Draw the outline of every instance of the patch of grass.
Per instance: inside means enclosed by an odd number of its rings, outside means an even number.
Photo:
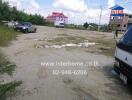
[[[9,42],[15,39],[16,39],[17,35],[21,33],[15,31],[14,29],[6,27],[7,26],[0,25],[0,46],[7,46],[11,43]]]
[[[66,37],[61,37],[55,38],[51,40],[47,41],[52,43],[58,45],[60,45],[64,44],[73,43],[77,44],[83,42],[84,42],[85,38],[84,37],[74,36],[68,36]]]
[[[14,70],[15,70],[16,65],[11,63],[11,62],[8,61],[4,55],[0,52],[0,74],[2,74],[6,73],[10,75],[12,75]]]
[[[0,82],[0,100],[6,100],[7,97],[9,97],[11,92],[15,91],[16,87],[20,86],[22,83],[22,81],[13,81],[13,82],[1,84]],[[14,70],[15,70],[16,65],[11,63],[12,62],[9,62],[6,58],[1,52],[0,50],[0,75],[4,74],[5,73],[9,74],[7,75],[12,75]]]
[[[0,25],[0,47],[4,46],[8,46],[12,40],[16,39],[16,38],[19,33],[10,28],[5,27],[7,26]],[[6,100],[6,99],[9,95],[9,93],[15,91],[16,87],[17,87],[22,84],[22,81],[15,81],[8,83],[4,84],[0,84],[0,100]],[[8,61],[6,57],[5,57],[1,51],[0,52],[0,75],[4,74],[5,73],[9,74],[7,75],[12,75],[14,70],[15,70],[16,65],[11,63],[11,62]]]
[[[107,47],[114,48],[116,44],[115,40],[111,39],[95,39],[94,41],[97,43],[101,44],[103,46]]]
[[[6,100],[6,99],[11,92],[15,91],[16,87],[20,86],[22,83],[22,81],[15,81],[5,84],[0,84],[0,100]]]
[[[114,54],[115,49],[116,45],[116,44],[115,40],[107,38],[95,38],[91,40],[90,41],[94,42],[99,43],[98,47],[97,48],[103,52],[100,52],[100,53],[105,55],[108,56],[113,56]]]
[[[22,83],[22,81],[15,81],[8,83],[4,84],[0,84],[0,100],[6,100],[7,97],[11,95],[9,94],[14,91],[15,91],[16,87],[20,86]],[[1,52],[0,50],[0,75],[4,74],[5,73],[9,74],[7,75],[12,75],[14,70],[15,70],[16,65],[11,63],[12,62],[9,62],[6,58]]]

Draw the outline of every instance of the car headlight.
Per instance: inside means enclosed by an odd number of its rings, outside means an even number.
[[[23,29],[26,29],[26,27],[23,27]]]

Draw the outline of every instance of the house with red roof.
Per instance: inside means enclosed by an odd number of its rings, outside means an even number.
[[[67,24],[68,22],[68,17],[66,16],[62,13],[57,12],[53,12],[51,16],[50,14],[47,18],[47,21],[52,22],[54,23],[58,21],[59,22],[60,21],[65,23],[63,24]]]

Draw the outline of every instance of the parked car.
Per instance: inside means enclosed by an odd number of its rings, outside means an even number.
[[[65,26],[64,22],[62,21],[56,21],[54,24],[55,27],[58,28],[64,28]]]
[[[125,84],[129,83],[127,82],[132,82],[132,25],[122,37],[117,44],[115,52],[115,58],[114,69],[117,74],[119,74],[120,78],[124,83]]]
[[[31,24],[33,23],[28,22],[25,22],[21,23],[15,26],[15,30],[18,31],[20,31],[26,33],[32,32],[35,33],[37,29],[34,25]]]

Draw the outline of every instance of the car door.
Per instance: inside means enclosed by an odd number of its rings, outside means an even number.
[[[34,30],[33,31],[33,26],[34,25],[30,24],[29,24],[28,28],[29,26],[28,30],[29,32],[33,32]]]
[[[35,30],[35,26],[33,25],[31,25],[31,29],[33,33]]]

